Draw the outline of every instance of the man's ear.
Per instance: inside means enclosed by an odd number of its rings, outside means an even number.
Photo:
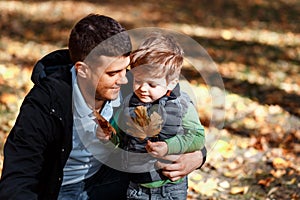
[[[176,86],[179,81],[178,79],[173,79],[175,80],[170,81],[167,86],[168,91],[169,90],[173,90]]]
[[[87,78],[88,74],[89,68],[84,62],[79,62],[81,61],[75,63],[75,67],[77,75],[78,76],[82,77],[83,78]]]

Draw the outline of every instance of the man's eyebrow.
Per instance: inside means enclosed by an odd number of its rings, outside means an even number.
[[[124,70],[122,69],[118,70],[106,71],[106,73],[116,73]]]
[[[117,73],[122,71],[127,68],[123,68],[123,69],[114,70],[108,71],[105,72],[107,73]]]

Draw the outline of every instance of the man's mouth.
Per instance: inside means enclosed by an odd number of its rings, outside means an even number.
[[[114,87],[110,89],[116,90],[119,90],[121,88],[119,87]]]

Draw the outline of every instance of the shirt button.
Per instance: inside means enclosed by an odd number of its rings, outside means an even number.
[[[60,177],[59,176],[58,181],[61,181],[63,179]]]
[[[63,148],[60,150],[63,152],[66,150]]]

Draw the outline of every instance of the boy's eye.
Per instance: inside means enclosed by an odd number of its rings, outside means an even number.
[[[150,82],[149,86],[153,88],[154,88],[158,85],[154,84],[151,84]]]
[[[133,81],[136,83],[134,84],[142,84],[142,82],[137,80]]]

